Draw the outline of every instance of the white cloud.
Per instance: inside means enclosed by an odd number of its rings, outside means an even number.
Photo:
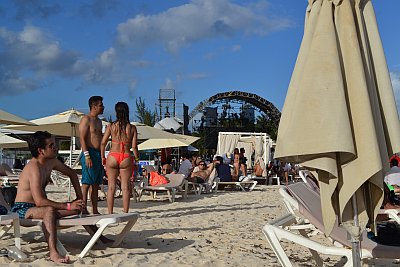
[[[151,45],[161,44],[166,50],[172,53],[177,53],[181,48],[202,40],[207,39],[223,37],[229,37],[238,34],[251,34],[264,35],[272,31],[288,27],[290,25],[290,21],[286,19],[270,19],[264,15],[260,15],[256,5],[242,6],[232,3],[228,0],[192,0],[190,3],[169,9],[159,14],[146,16],[142,14],[128,20],[124,23],[119,24],[117,28],[117,43],[128,50],[141,53]]]
[[[45,19],[51,16],[58,14],[62,9],[58,3],[54,4],[54,1],[48,0],[49,1],[43,0],[14,0],[13,2],[16,7],[16,11],[15,18],[18,20],[23,20],[28,19],[34,17],[39,17]]]
[[[116,10],[119,4],[120,3],[116,0],[90,0],[85,3],[84,2],[80,8],[80,14],[85,16],[88,15],[92,15],[98,18],[102,18],[103,17],[111,10]]]
[[[177,82],[184,80],[200,80],[204,79],[208,77],[208,74],[200,72],[193,72],[195,73],[185,74],[178,74],[176,78]]]
[[[0,56],[0,95],[12,95],[35,90],[41,87],[44,80],[54,74],[65,78],[79,78],[83,79],[82,89],[85,83],[104,84],[114,82],[120,78],[118,72],[117,56],[114,48],[110,48],[97,56],[94,60],[86,60],[80,57],[79,53],[69,50],[63,50],[58,41],[57,41],[39,27],[28,25],[20,32],[13,32],[4,28],[0,28]]]
[[[0,88],[2,88],[0,94],[4,95],[21,93],[36,89],[40,87],[42,77],[50,73],[56,73],[66,77],[81,70],[77,69],[78,65],[78,53],[71,51],[63,51],[58,42],[54,41],[44,32],[40,28],[32,26],[27,26],[20,32],[11,32],[4,28],[0,28],[0,45],[2,49],[0,52]]]
[[[128,92],[130,97],[133,98],[135,95],[136,90],[138,82],[137,80],[132,80],[129,84]]]
[[[175,85],[173,81],[171,79],[167,78],[166,79],[165,84],[160,87],[160,88],[165,89],[175,89]]]
[[[144,68],[148,67],[154,64],[150,61],[144,60],[134,60],[136,61],[132,61],[131,64],[133,67]]]
[[[390,75],[392,83],[394,94],[396,101],[396,103],[397,107],[399,113],[400,111],[400,73],[398,72],[391,72]]]
[[[238,52],[241,50],[241,45],[234,45],[231,50],[233,51],[231,52],[235,52],[233,53]]]
[[[242,34],[252,34],[263,35],[289,26],[290,22],[286,19],[271,19],[260,11],[267,7],[266,1],[254,1],[253,4],[240,5],[230,0],[193,0],[187,4],[171,8],[161,13],[150,15],[138,15],[118,25],[113,47],[108,48],[92,59],[83,58],[81,54],[76,51],[64,49],[60,43],[52,35],[41,28],[30,25],[25,26],[21,32],[14,32],[0,26],[0,95],[12,95],[35,90],[43,86],[49,78],[59,77],[68,79],[75,78],[80,82],[79,88],[83,89],[89,85],[108,86],[123,82],[127,85],[129,94],[134,93],[137,82],[133,72],[138,69],[157,65],[157,63],[145,60],[142,53],[150,47],[159,44],[171,53],[176,53],[184,47],[207,39],[226,38]],[[116,1],[92,0],[83,9],[100,17],[105,15],[104,10],[108,7],[116,7]],[[199,72],[185,74],[177,74],[175,82],[167,78],[164,88],[173,88],[182,80],[193,80],[206,78],[207,74]],[[50,5],[48,0],[41,5],[40,17],[45,18],[62,10],[58,5]],[[24,0],[18,0],[18,4],[21,8],[20,18],[26,18],[32,15],[28,9],[22,9]],[[234,53],[241,49],[240,45],[236,45],[231,48]],[[29,0],[29,6],[38,0]],[[209,54],[210,59],[216,54]]]

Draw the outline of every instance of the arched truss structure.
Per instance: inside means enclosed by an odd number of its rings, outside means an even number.
[[[238,100],[246,102],[251,104],[266,115],[270,120],[279,123],[281,113],[272,103],[261,97],[255,94],[239,91],[228,91],[230,92],[225,92],[214,95],[207,99],[201,102],[191,111],[189,115],[189,119],[192,120],[195,115],[203,111],[203,109],[210,106],[221,102],[225,100]]]

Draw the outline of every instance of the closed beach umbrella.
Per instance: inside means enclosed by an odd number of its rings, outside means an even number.
[[[0,133],[0,148],[19,148],[28,147],[28,146],[27,142],[13,137],[11,137],[2,133]]]
[[[2,110],[0,110],[0,124],[17,124],[30,125],[34,125],[33,123],[26,120],[22,118],[7,112]]]
[[[308,168],[318,170],[318,177],[321,193],[322,213],[326,232],[330,233],[337,218],[354,239],[353,250],[355,256],[359,255],[357,239],[365,228],[368,222],[374,222],[377,212],[383,200],[383,177],[388,167],[388,156],[400,151],[400,125],[392,87],[371,1],[367,0],[309,0],[306,16],[304,35],[283,108],[276,145],[275,157],[291,162],[299,163]],[[353,266],[360,266],[359,258],[355,257]]]

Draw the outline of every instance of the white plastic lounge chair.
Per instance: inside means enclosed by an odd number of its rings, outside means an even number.
[[[1,184],[8,185],[12,184],[13,185],[17,185],[19,180],[19,175],[13,174],[12,172],[6,171],[5,165],[6,166],[9,168],[10,168],[9,166],[5,164],[1,164],[0,167],[0,176]]]
[[[112,245],[114,247],[118,246],[129,232],[139,217],[139,215],[136,211],[132,213],[113,214],[101,215],[84,215],[83,217],[79,217],[78,215],[67,217],[57,220],[57,228],[64,228],[76,226],[83,226],[88,232],[92,237],[81,252],[78,257],[83,258],[93,246],[99,239],[99,238],[107,227],[114,224],[118,224],[126,222],[125,226],[120,233],[116,235],[116,238]],[[41,220],[35,220],[21,219],[21,226],[41,226],[42,222]],[[98,226],[98,230],[94,233],[90,227],[94,225]]]
[[[122,231],[116,235],[116,238],[112,245],[114,247],[118,246],[129,232],[138,219],[139,215],[136,211],[132,213],[115,214],[99,215],[83,215],[83,217],[76,215],[63,218],[57,220],[57,228],[59,229],[72,227],[77,226],[83,226],[88,232],[92,236],[81,252],[78,257],[83,258],[99,239],[103,233],[105,229],[109,226],[126,222],[126,224]],[[20,219],[20,223],[22,227],[42,226],[42,220],[36,219]],[[57,249],[62,256],[68,254],[65,248],[59,240],[57,240]],[[99,227],[97,231],[93,233],[91,226],[95,226]],[[9,221],[1,221],[1,224],[9,224]]]
[[[346,231],[336,225],[329,237],[344,246],[342,247],[326,246],[308,238],[308,236],[302,225],[306,226],[311,224],[324,233],[324,227],[322,221],[322,215],[319,194],[303,183],[295,183],[287,187],[290,192],[296,201],[301,215],[310,222],[298,221],[295,215],[289,213],[275,220],[270,222],[263,227],[263,232],[277,257],[279,262],[283,266],[288,267],[293,266],[285,252],[280,242],[284,239],[306,247],[310,250],[316,262],[316,266],[322,266],[322,260],[317,253],[332,255],[343,256],[347,258],[347,263],[343,266],[348,267],[352,266],[352,257],[351,244],[348,240]],[[395,259],[399,257],[400,253],[400,247],[381,245],[369,239],[364,232],[361,244],[361,259],[374,258],[382,258]],[[300,235],[290,231],[295,229],[298,230]],[[283,226],[292,226],[287,229],[281,228]]]
[[[13,213],[9,212],[5,215],[0,215],[0,238],[2,237],[13,227],[14,231],[15,245],[18,249],[21,249],[20,232],[20,221],[17,213]],[[3,196],[0,190],[0,204],[5,207],[6,207],[8,211],[10,207],[8,205],[4,199]]]
[[[207,180],[203,183],[188,182],[188,190],[193,189],[193,190],[196,195],[200,195],[202,192],[206,193],[210,193],[214,191],[217,192],[217,185],[219,182],[219,177],[217,177],[217,173],[215,168],[214,168]]]
[[[14,169],[9,166],[8,164],[4,163],[3,162],[2,167],[3,169],[6,174],[6,175],[15,176],[13,175],[19,176],[19,174],[23,171],[19,169]]]
[[[248,181],[244,181],[238,182],[239,181],[225,182],[217,182],[216,188],[217,186],[217,189],[219,185],[233,185],[239,188],[243,191],[252,191],[255,187],[257,185],[257,181],[249,180]]]
[[[183,178],[186,177],[182,174],[167,174],[166,177],[169,181],[169,183],[161,185],[153,186],[141,186],[138,191],[138,200],[139,202],[141,197],[143,193],[143,192],[147,191],[151,193],[154,199],[156,195],[156,192],[158,192],[162,191],[167,192],[169,201],[172,203],[175,201],[175,197],[176,193],[181,192],[183,195],[183,199],[187,198],[188,188],[188,183],[186,179]]]
[[[58,171],[52,170],[51,173],[50,177],[54,185],[55,185],[58,187],[68,187],[68,201],[70,200],[71,192],[71,181],[69,177],[65,175]]]
[[[306,183],[307,183],[306,175],[307,176],[309,172],[308,170],[299,170],[299,175],[303,182]]]
[[[82,259],[99,239],[99,238],[107,227],[115,224],[126,223],[125,227],[122,230],[116,237],[112,245],[114,247],[118,246],[129,232],[139,217],[139,215],[136,211],[132,213],[97,215],[84,215],[81,217],[77,215],[63,218],[57,220],[57,225],[58,229],[76,226],[83,226],[92,237],[81,252],[78,257]],[[14,225],[15,244],[17,248],[21,249],[20,236],[20,225],[25,227],[40,226],[42,225],[42,220],[36,219],[20,219],[17,213],[9,213],[6,215],[0,215],[0,238],[4,236]],[[57,247],[60,254],[66,255],[67,251],[59,240],[57,240]],[[0,203],[8,209],[10,208],[4,200],[0,190]],[[97,226],[98,230],[94,233],[91,226]]]

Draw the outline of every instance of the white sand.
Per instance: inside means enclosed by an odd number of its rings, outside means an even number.
[[[285,210],[281,202],[276,186],[257,186],[253,192],[243,192],[235,191],[197,196],[191,194],[186,201],[179,199],[174,203],[169,203],[166,197],[160,196],[158,200],[153,200],[148,196],[144,196],[140,203],[131,202],[131,211],[138,211],[141,217],[121,245],[117,248],[111,248],[100,245],[96,245],[85,258],[78,260],[77,256],[90,238],[84,229],[76,227],[62,230],[59,238],[69,253],[73,266],[175,266],[280,266],[261,231],[266,222],[284,214]],[[29,256],[29,262],[22,264],[10,261],[7,257],[0,257],[0,266],[52,266],[56,265],[47,259],[49,255],[46,242],[39,227],[22,228],[22,248]],[[314,266],[310,253],[302,247],[286,242],[285,248],[292,262],[298,266]],[[63,202],[67,200],[66,190],[49,185],[49,197]],[[337,257],[323,257],[326,266],[343,266],[344,261]],[[0,240],[0,248],[12,245],[14,240],[9,235]],[[378,265],[370,261],[368,266],[399,266],[389,261]],[[119,231],[122,227],[118,226],[106,230],[106,236]],[[99,202],[101,214],[107,212],[105,200]],[[115,212],[120,213],[122,204],[121,199],[117,199]],[[324,237],[320,235],[315,238],[328,242]]]

